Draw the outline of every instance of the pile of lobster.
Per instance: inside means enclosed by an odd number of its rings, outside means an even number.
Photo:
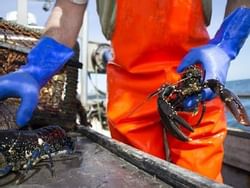
[[[0,130],[0,178],[8,174],[12,171],[22,172],[16,182],[17,184],[21,183],[21,182],[29,170],[31,170],[40,160],[48,158],[50,162],[50,168],[52,176],[53,174],[53,166],[52,155],[62,152],[63,153],[71,153],[74,148],[74,144],[70,137],[67,136],[65,131],[59,126],[53,125],[33,130],[18,130],[16,129]]]

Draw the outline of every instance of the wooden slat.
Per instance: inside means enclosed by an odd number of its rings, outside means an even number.
[[[27,47],[22,46],[18,46],[14,44],[10,44],[0,41],[0,47],[1,47],[11,50],[26,54],[30,52],[31,49]]]
[[[234,129],[229,129],[228,132],[228,134],[226,138],[224,146],[225,150],[224,163],[237,168],[245,170],[249,172],[250,172],[250,133],[248,132],[244,132],[240,130]]]

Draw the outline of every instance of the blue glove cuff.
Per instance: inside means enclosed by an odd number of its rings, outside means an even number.
[[[225,19],[222,24],[220,28],[217,32],[215,36],[215,37],[208,43],[217,45],[220,47],[227,53],[230,58],[230,59],[234,59],[236,57],[248,36],[250,32],[250,8],[242,7],[241,7],[237,9],[227,17]]]
[[[27,64],[21,67],[18,71],[20,72],[24,72],[28,73],[33,76],[33,78],[37,81],[41,88],[42,87],[52,78],[52,76],[56,73],[63,68],[64,64],[72,57],[74,53],[72,49],[64,45],[49,37],[45,36],[44,37],[40,39],[37,45],[32,49],[28,55],[27,60]]]

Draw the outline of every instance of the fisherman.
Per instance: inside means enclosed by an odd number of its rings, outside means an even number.
[[[164,83],[172,84],[177,82],[180,78],[180,73],[190,65],[198,63],[205,72],[205,80],[217,79],[224,85],[231,60],[235,59],[249,33],[250,21],[250,4],[249,0],[228,0],[225,13],[227,17],[223,22],[214,38],[210,39],[207,30],[211,14],[211,0],[153,0],[149,1],[141,0],[134,1],[110,0],[97,0],[97,8],[103,32],[107,39],[111,41],[115,56],[114,62],[107,65],[107,75],[108,97],[107,113],[111,134],[113,138],[160,158],[167,159],[164,147],[164,137],[165,133],[170,153],[171,162],[222,183],[221,171],[223,156],[223,143],[227,132],[225,112],[223,102],[208,89],[202,91],[202,98],[206,106],[206,111],[200,125],[194,128],[194,132],[188,135],[193,140],[182,142],[163,130],[157,108],[155,99],[149,101],[139,109],[131,113],[136,106],[144,101],[147,96],[158,88]],[[28,55],[26,64],[16,71],[0,77],[0,96],[2,100],[11,97],[21,97],[21,103],[17,113],[17,124],[22,128],[30,120],[38,102],[39,91],[55,73],[60,70],[73,54],[72,50],[83,22],[83,17],[87,4],[87,0],[57,0],[45,28],[44,33],[40,40]],[[194,116],[186,112],[179,114],[192,125],[197,121],[201,112]],[[185,109],[191,108],[197,103],[194,95],[184,102]]]

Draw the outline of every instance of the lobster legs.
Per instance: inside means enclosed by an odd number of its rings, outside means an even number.
[[[168,102],[166,103],[162,98],[158,98],[158,108],[160,116],[162,120],[162,122],[167,131],[168,131],[174,136],[183,141],[187,141],[190,139],[178,128],[181,126],[185,127],[188,130],[192,132],[194,131],[193,129],[184,119],[177,115],[177,114],[173,107]]]

